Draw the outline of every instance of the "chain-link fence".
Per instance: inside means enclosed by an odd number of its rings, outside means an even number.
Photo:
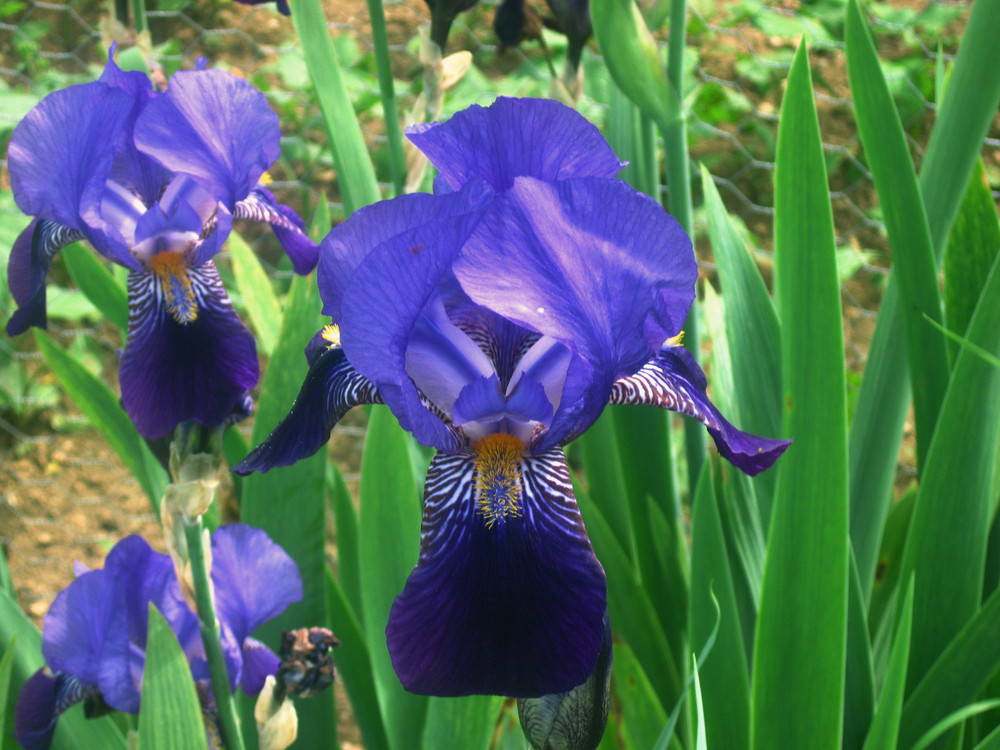
[[[853,123],[842,45],[842,4],[833,0],[808,3],[731,0],[691,4],[688,56],[692,157],[708,167],[732,215],[744,223],[766,277],[770,265],[773,161],[781,88],[798,38],[808,37],[842,264],[846,357],[854,378],[861,371],[889,260],[874,191]],[[37,618],[70,578],[73,559],[96,565],[118,537],[150,528],[155,522],[143,493],[108,446],[57,388],[28,335],[0,339],[0,533],[22,605]],[[267,6],[249,7],[222,1],[159,0],[149,11],[150,39],[137,40],[167,72],[194,65],[200,55],[241,72],[265,92],[283,122],[282,158],[272,170],[272,188],[280,199],[308,216],[325,197],[335,218],[341,214],[334,171],[291,22]],[[0,0],[0,143],[4,153],[14,124],[48,91],[95,77],[113,38],[126,48],[135,41],[101,1]],[[875,5],[874,33],[918,163],[934,117],[934,69],[938,50],[946,63],[955,53],[970,5],[962,2],[896,0]],[[498,92],[522,93],[510,77],[536,85],[547,80],[549,67],[535,43],[501,52],[491,26],[495,5],[485,1],[457,20],[448,50],[469,49],[476,67],[463,83],[465,98],[486,102]],[[354,101],[381,176],[387,174],[367,11],[361,0],[329,2],[326,10]],[[86,313],[86,305],[57,265],[52,274],[50,333],[95,373],[114,384],[121,339],[116,328]],[[422,0],[392,0],[385,7],[402,112],[412,105],[420,72],[414,33],[429,17]],[[0,243],[10,243],[24,222],[11,199],[5,160],[0,175]],[[268,232],[248,235],[272,276],[287,281],[278,246]],[[1000,186],[1000,127],[993,127],[983,154],[993,188]],[[697,242],[701,268],[710,283],[715,270],[705,241]],[[593,43],[585,54],[587,74],[600,68]],[[357,445],[362,426],[348,427],[347,441]],[[357,453],[347,448],[340,457],[350,467]],[[599,114],[602,106],[590,97],[585,108]],[[0,310],[4,322],[13,310]]]

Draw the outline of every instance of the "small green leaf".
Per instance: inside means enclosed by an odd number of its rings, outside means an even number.
[[[142,700],[139,718],[139,743],[141,750],[207,750],[206,730],[197,694],[188,662],[171,628],[152,602],[150,602],[147,646],[143,680]]]
[[[271,282],[255,253],[237,233],[232,232],[227,242],[237,285],[256,335],[258,346],[262,353],[268,357],[272,354],[281,327],[281,308],[272,288]]]
[[[126,291],[98,258],[96,254],[79,243],[75,243],[61,250],[60,255],[75,283],[91,303],[111,322],[118,328],[124,338],[128,325],[128,303]]]

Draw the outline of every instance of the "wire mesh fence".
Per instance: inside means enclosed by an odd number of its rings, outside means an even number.
[[[842,266],[846,359],[853,375],[861,371],[890,259],[872,183],[853,122],[842,44],[842,2],[738,1],[691,3],[688,47],[691,156],[707,166],[733,216],[740,220],[766,277],[770,266],[774,148],[782,85],[799,37],[809,40]],[[265,92],[283,122],[282,158],[270,172],[277,197],[307,217],[325,199],[334,217],[343,215],[322,122],[290,21],[267,6],[248,7],[225,1],[162,0],[149,9],[150,36],[136,40],[97,0],[54,1],[0,0],[0,145],[4,149],[16,122],[48,91],[96,77],[112,39],[141,45],[166,72],[195,66],[198,56],[242,73]],[[71,576],[73,559],[96,565],[116,539],[156,523],[143,493],[111,450],[66,397],[61,395],[29,337],[0,340],[0,533],[22,605],[37,619]],[[970,4],[966,2],[897,0],[875,5],[873,29],[918,166],[934,117],[935,64],[954,57]],[[542,50],[532,43],[500,51],[491,24],[496,4],[484,1],[456,21],[448,50],[470,49],[476,69],[462,82],[464,100],[487,102],[501,89],[500,80],[506,93],[520,93],[518,80],[540,86],[551,76]],[[387,173],[367,9],[362,1],[327,3],[327,13],[358,115],[381,176]],[[87,305],[56,266],[48,306],[63,315],[51,315],[50,334],[108,383],[115,383],[121,339],[115,327],[80,312]],[[389,0],[385,9],[401,112],[412,107],[420,75],[415,33],[429,17],[422,0]],[[27,223],[12,201],[5,159],[0,172],[0,242],[4,257],[17,231]],[[268,231],[245,235],[279,284],[290,276]],[[984,158],[991,185],[1000,186],[1000,125],[996,124],[985,144]],[[710,284],[715,270],[705,241],[698,237],[697,248],[702,271]],[[587,72],[600,69],[593,43],[585,57]],[[584,108],[599,114],[602,105],[584,89]],[[913,462],[903,453],[901,476],[911,475]],[[346,438],[358,445],[362,427],[354,425]],[[350,469],[350,450],[340,457]],[[0,309],[4,322],[13,309]]]

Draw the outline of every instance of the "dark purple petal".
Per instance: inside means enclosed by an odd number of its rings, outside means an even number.
[[[269,224],[291,260],[296,273],[304,275],[315,269],[319,256],[319,246],[307,236],[302,219],[289,207],[278,203],[270,191],[259,185],[247,197],[235,204],[234,219],[249,219]]]
[[[544,450],[583,430],[599,415],[615,378],[635,372],[651,357],[664,339],[650,342],[650,330],[679,331],[693,298],[697,269],[690,241],[678,224],[655,201],[619,181],[591,178],[565,180],[555,185],[520,176],[509,192],[497,199],[453,266],[456,278],[473,301],[518,324],[563,342],[575,355],[567,376],[576,392],[564,394],[551,429],[538,450]]]
[[[283,419],[267,438],[232,469],[236,474],[245,475],[255,471],[265,472],[274,467],[288,466],[315,453],[327,442],[334,425],[354,406],[372,403],[381,403],[381,398],[370,381],[358,374],[339,347],[327,348],[312,364],[289,414]]]
[[[297,566],[284,550],[272,541],[264,531],[242,524],[230,524],[218,528],[212,537],[212,562],[211,575],[214,586],[218,619],[231,630],[237,641],[241,643],[260,625],[284,611],[288,605],[302,599],[302,584]]]
[[[46,283],[47,273],[53,258],[60,249],[84,237],[80,232],[48,220],[34,219],[19,235],[12,247],[8,262],[8,286],[19,308],[7,322],[6,328],[8,336],[16,336],[33,326],[47,328]]]
[[[180,71],[172,76],[166,92],[148,103],[136,122],[134,136],[137,147],[157,160],[171,171],[194,176],[214,196],[232,210],[237,202],[245,198],[280,153],[280,131],[277,117],[270,108],[264,96],[245,80],[219,70]]]
[[[94,570],[80,576],[57,595],[44,618],[42,649],[46,664],[54,671],[71,675],[85,684],[112,688],[113,695],[105,699],[115,708],[133,713],[138,711],[139,692],[130,667],[129,633],[124,592],[115,577],[102,570]]]
[[[442,202],[461,201],[468,212],[441,220],[428,222],[395,235],[371,251],[358,266],[351,278],[341,303],[341,337],[345,353],[358,372],[373,383],[402,426],[423,443],[449,452],[458,448],[458,440],[451,428],[425,406],[406,369],[405,359],[411,331],[428,303],[436,294],[437,286],[450,271],[453,260],[482,217],[481,198],[483,194],[478,185],[469,185],[474,201],[467,190],[434,199]]]
[[[474,463],[469,455],[436,455],[427,476],[420,559],[391,610],[386,635],[392,663],[404,687],[412,692],[446,696],[481,694],[530,697],[563,692],[583,682],[593,670],[604,635],[603,616],[607,604],[604,571],[595,558],[576,505],[565,459],[559,450],[522,460],[521,516],[512,516],[489,527],[476,508]]]
[[[55,732],[56,722],[57,685],[56,678],[49,674],[43,669],[39,669],[21,686],[14,712],[14,737],[24,750],[48,750]]]
[[[244,693],[249,696],[256,696],[262,689],[267,676],[277,674],[280,664],[278,657],[264,644],[252,638],[247,638],[244,642],[242,652],[243,663],[241,685]]]
[[[658,355],[635,374],[616,380],[608,402],[614,404],[645,404],[657,406],[691,416],[704,424],[713,438],[721,455],[747,474],[752,476],[770,467],[792,442],[760,437],[739,430],[727,421],[709,399],[705,392],[705,376],[687,352],[681,347],[665,346]]]
[[[528,176],[549,182],[575,177],[614,177],[625,165],[616,156],[596,127],[574,110],[551,99],[519,99],[500,97],[488,109],[475,105],[455,114],[447,123],[420,124],[407,129],[407,136],[434,164],[453,189],[458,189],[475,176],[482,177],[497,193],[509,189],[517,176]]]
[[[101,198],[115,155],[117,142],[132,109],[133,99],[128,93],[100,82],[72,86],[52,93],[35,106],[15,128],[8,151],[8,164],[15,201],[25,214],[51,220],[83,232],[100,227],[99,210]]]
[[[480,183],[459,195],[437,196],[420,193],[403,195],[361,208],[327,234],[320,246],[318,281],[324,305],[323,312],[339,323],[341,319],[341,302],[356,268],[372,249],[398,235],[430,222],[441,221],[464,214],[474,205],[488,199],[489,191],[485,184]]]
[[[123,405],[144,438],[155,439],[168,435],[181,421],[194,420],[209,427],[221,424],[243,403],[245,392],[256,384],[259,372],[254,339],[234,311],[213,263],[208,263],[187,271],[197,306],[197,317],[192,321],[182,325],[167,311],[161,279],[151,273],[131,273],[128,284],[130,312],[127,342],[119,372]]]

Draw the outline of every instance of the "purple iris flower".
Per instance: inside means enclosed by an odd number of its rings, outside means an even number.
[[[165,92],[155,92],[145,74],[122,71],[110,58],[99,81],[69,87],[46,96],[16,127],[7,154],[14,197],[23,212],[35,218],[14,243],[8,266],[9,286],[19,308],[7,323],[8,335],[18,335],[31,326],[46,327],[45,275],[57,251],[74,241],[86,238],[100,254],[128,269],[129,324],[119,372],[123,406],[144,438],[163,438],[185,419],[215,427],[243,408],[245,395],[257,382],[259,369],[254,339],[235,313],[212,260],[229,235],[235,217],[269,222],[299,273],[307,273],[317,264],[318,248],[303,231],[303,222],[258,182],[280,153],[278,120],[263,95],[244,80],[219,70],[202,69],[175,73]]]
[[[139,536],[130,536],[114,545],[102,569],[88,570],[79,565],[77,578],[56,597],[44,619],[42,649],[47,667],[35,673],[21,689],[15,712],[15,737],[28,750],[49,747],[59,714],[76,703],[85,701],[89,710],[105,706],[135,715],[139,711],[148,624],[148,605],[152,602],[170,625],[190,663],[195,679],[207,683],[208,675],[197,617],[182,597],[171,557],[156,552]],[[280,661],[267,647],[249,636],[252,631],[302,597],[302,583],[295,562],[261,530],[236,524],[221,527],[212,535],[212,580],[231,688],[240,685],[249,696],[259,692],[268,674],[276,674]]]
[[[337,322],[306,348],[311,369],[291,413],[235,470],[241,473],[287,465],[317,450],[346,411],[359,403],[385,403],[419,442],[437,449],[426,478],[419,561],[391,609],[386,633],[390,658],[405,689],[437,695],[489,694],[528,697],[564,692],[585,681],[594,669],[605,634],[606,582],[581,520],[562,446],[584,432],[610,403],[649,404],[691,415],[705,424],[723,456],[750,475],[765,470],[789,443],[745,434],[726,421],[705,395],[706,379],[695,361],[675,342],[693,297],[697,270],[689,238],[657,202],[613,178],[623,165],[594,126],[557,101],[500,98],[490,108],[470,107],[443,124],[416,126],[407,134],[439,170],[435,194],[406,195],[359,210],[321,243],[319,281],[326,312]]]

